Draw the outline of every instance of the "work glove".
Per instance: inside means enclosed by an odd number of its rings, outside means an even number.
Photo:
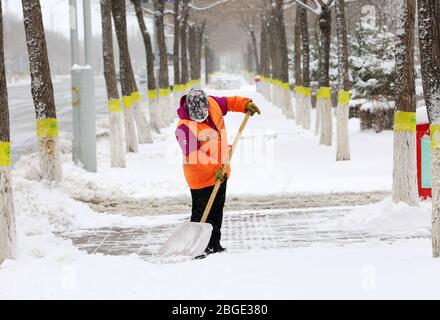
[[[260,110],[253,101],[247,103],[245,108],[246,112],[250,112],[250,113],[252,117],[255,113],[259,113],[257,114],[261,115],[261,111]]]
[[[222,183],[226,181],[227,179],[227,175],[225,171],[223,174],[223,168],[220,168],[220,169],[216,171],[215,176],[215,180],[216,182],[219,181]]]

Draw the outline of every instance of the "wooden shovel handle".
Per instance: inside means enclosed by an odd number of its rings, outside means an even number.
[[[222,175],[223,177],[226,172],[226,167],[230,165],[230,161],[237,146],[242,134],[246,126],[251,115],[252,114],[248,111],[240,127],[237,135],[234,140],[228,159],[226,159],[226,163],[223,166],[222,171]],[[222,183],[219,179],[218,181],[216,181],[215,185],[208,202],[201,220],[200,223],[205,223],[209,215],[211,209],[214,202],[219,189]]]

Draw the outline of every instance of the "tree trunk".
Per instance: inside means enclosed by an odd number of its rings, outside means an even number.
[[[126,167],[125,156],[126,153],[124,149],[125,148],[123,128],[123,119],[121,109],[121,103],[118,92],[114,59],[112,27],[112,11],[111,0],[101,0],[101,7],[102,31],[103,60],[104,66],[104,75],[106,84],[108,101],[109,113],[110,148],[111,162],[111,167]]]
[[[272,35],[274,38],[274,43],[276,46],[276,54],[277,64],[276,62],[275,92],[276,99],[275,103],[281,107],[285,115],[289,119],[293,119],[294,115],[292,107],[291,92],[290,93],[289,75],[288,52],[284,18],[283,16],[284,12],[283,8],[284,4],[283,0],[274,0],[272,4],[272,10],[273,22]]]
[[[414,35],[415,13],[415,0],[405,0],[397,3],[396,60],[396,83],[395,87],[396,107],[394,131],[394,149],[393,182],[393,200],[395,203],[404,202],[410,205],[418,205],[417,185],[416,152],[416,112],[414,66]]]
[[[312,105],[311,100],[310,75],[310,57],[309,38],[307,16],[307,11],[304,7],[300,7],[301,38],[302,40],[302,66],[303,64],[302,73],[302,77],[303,87],[302,91],[303,95],[302,117],[302,124],[303,128],[309,130],[311,127],[311,109]],[[307,0],[302,1],[307,4]]]
[[[173,54],[174,76],[174,92],[180,92],[181,86],[180,88],[181,83],[180,78],[180,0],[175,0],[174,7],[174,39]]]
[[[343,161],[350,160],[349,135],[348,129],[349,109],[349,100],[350,94],[349,89],[348,58],[348,48],[347,31],[345,13],[345,5],[344,0],[336,0],[335,7],[338,44],[338,62],[339,86],[337,116],[337,155],[336,157],[337,161]]]
[[[163,115],[163,117],[168,125],[170,123],[174,117],[174,113],[172,112],[171,93],[169,86],[168,67],[168,55],[167,51],[165,35],[164,16],[164,12],[165,0],[154,0],[155,16],[155,21],[157,33],[157,40],[159,52],[160,65],[159,70],[159,90],[160,94],[159,103],[159,108]]]
[[[188,24],[189,8],[190,0],[183,0],[182,15],[182,19],[180,29],[181,54],[181,77],[180,79],[182,84],[186,88],[189,83],[189,76],[188,53]]]
[[[3,23],[2,6],[0,0],[0,213],[0,265],[4,260],[15,258],[16,236],[14,212],[11,179],[10,138],[9,118],[8,97],[6,82],[5,66],[4,59],[3,30]]]
[[[197,49],[196,38],[196,26],[192,25],[191,24],[188,28],[188,39],[189,45],[188,47],[190,72],[191,86],[193,86],[194,82],[195,81],[197,77],[196,72],[197,74],[196,67],[197,62],[196,53]]]
[[[294,35],[295,35],[294,42],[294,64],[295,84],[295,88],[296,104],[295,108],[296,114],[295,113],[296,122],[299,126],[302,122],[303,106],[303,89],[301,70],[301,27],[302,29],[301,22],[301,10],[298,4],[296,8],[295,26]]]
[[[432,249],[434,257],[440,257],[440,41],[439,43],[440,35],[440,15],[439,4],[437,0],[418,0],[419,43],[424,95],[431,127],[431,155],[432,177]]]
[[[255,31],[252,25],[250,32],[251,42],[252,40],[253,55],[255,63],[256,70],[256,74],[258,74],[258,76],[261,72],[260,64],[259,60],[258,49],[257,41]]]
[[[152,48],[151,39],[150,34],[147,29],[144,21],[143,12],[141,2],[141,0],[132,0],[140,29],[142,35],[146,53],[147,78],[148,92],[148,100],[150,120],[150,124],[153,129],[158,133],[160,133],[160,122],[159,114],[157,108],[158,101],[156,84],[156,80],[154,72],[154,56]]]
[[[320,144],[331,146],[332,142],[332,109],[331,96],[329,71],[330,65],[330,53],[331,31],[331,11],[328,5],[322,7],[322,11],[319,17],[320,36],[321,50],[322,56],[319,73],[319,90],[317,98],[317,108],[319,109],[320,117]]]
[[[266,99],[270,100],[270,81],[269,83],[270,75],[270,51],[268,35],[268,27],[266,19],[263,16],[261,27],[261,34],[260,47],[261,45],[260,54],[260,65],[262,77],[261,80],[263,84],[262,92]]]
[[[112,0],[112,11],[119,48],[120,79],[123,98],[125,131],[126,135],[126,147],[128,152],[138,152],[138,141],[136,132],[133,108],[133,104],[131,96],[134,91],[131,75],[133,74],[128,47],[125,2],[124,0]]]
[[[62,169],[59,146],[59,136],[53,88],[51,78],[46,42],[43,23],[40,4],[39,0],[22,0],[23,13],[29,60],[32,95],[36,113],[37,125],[37,132],[39,149],[40,173],[44,180],[62,182]]]

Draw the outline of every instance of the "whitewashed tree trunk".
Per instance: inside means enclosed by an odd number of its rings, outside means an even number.
[[[409,131],[394,131],[394,152],[393,175],[393,200],[395,203],[404,202],[412,206],[418,205],[417,177],[416,156],[416,133]]]
[[[59,147],[59,137],[38,137],[39,156],[40,172],[42,179],[50,181],[54,181],[59,183],[63,180],[61,160],[60,152]]]
[[[423,92],[427,108],[429,121],[431,125],[430,129],[431,135],[431,156],[432,178],[432,249],[433,257],[437,258],[440,257],[440,133],[440,57],[440,45],[439,41],[440,35],[440,6],[438,0],[418,0],[418,28],[420,55],[423,84]]]
[[[12,190],[11,183],[11,179],[10,168],[0,168],[0,213],[1,211],[0,220],[0,264],[7,259],[15,259],[16,243],[16,231],[14,214]]]
[[[111,162],[111,167],[114,168],[118,167],[122,168],[126,168],[125,153],[126,155],[125,148],[124,133],[122,112],[110,112],[109,115],[110,144]]]
[[[338,82],[339,88],[337,112],[337,148],[336,161],[343,161],[350,160],[348,123],[349,119],[349,94],[348,53],[348,44],[345,11],[345,4],[343,0],[336,0],[335,4],[338,46]]]
[[[316,102],[316,106],[315,123],[315,136],[317,136],[320,134],[321,126],[321,117],[322,101],[318,100]]]
[[[320,109],[321,111],[321,117],[320,144],[323,145],[331,146],[332,144],[332,132],[333,128],[332,117],[332,106],[331,99],[325,98],[327,99],[324,99],[320,100],[321,105]]]
[[[309,130],[311,129],[311,113],[312,105],[311,96],[303,96],[302,109],[302,125],[304,129]]]
[[[297,90],[296,89],[295,100],[295,117],[297,125],[301,125],[303,122],[303,117],[304,113],[303,108],[303,96],[299,90],[301,89]]]
[[[293,119],[295,118],[294,113],[292,99],[291,91],[284,88],[280,88],[280,89],[282,96],[283,103],[287,119]]]
[[[62,171],[61,160],[59,155],[58,130],[55,102],[47,49],[40,3],[39,1],[22,0],[22,4],[25,30],[28,52],[31,79],[32,95],[38,123],[43,125],[37,125],[37,131],[41,176],[45,179],[58,182],[62,182]]]
[[[440,149],[433,148],[431,151],[431,157],[432,179],[432,245],[433,257],[440,257]]]
[[[148,102],[149,115],[150,119],[150,123],[152,128],[156,133],[160,133],[161,124],[159,110],[158,111],[159,106],[159,102],[157,98],[149,97]],[[156,96],[156,94],[153,95]]]
[[[339,104],[337,108],[337,155],[336,157],[338,161],[343,161],[350,160],[350,155],[348,126],[349,110],[349,105]]]
[[[414,35],[415,13],[415,0],[403,0],[396,4],[397,21],[396,42],[396,81],[395,85],[396,107],[397,111],[394,118],[394,135],[393,190],[393,202],[397,203],[403,202],[413,206],[418,205],[416,154],[416,112],[415,89],[414,62]]]
[[[124,122],[126,142],[126,148],[127,152],[137,153],[138,151],[138,141],[136,133],[135,123],[134,118],[134,114],[132,106],[130,107],[126,107],[125,105],[124,110]]]
[[[10,168],[11,166],[10,147],[9,111],[4,57],[3,28],[3,14],[1,0],[0,2],[0,153],[0,240],[0,265],[4,260],[15,258],[16,240],[15,220],[14,213]]]
[[[138,140],[135,126],[136,127],[133,109],[133,102],[132,93],[137,91],[136,84],[132,67],[128,43],[126,16],[126,9],[124,1],[111,1],[112,7],[112,12],[119,49],[119,58],[121,85],[123,98],[122,98],[124,109],[124,122],[127,152],[138,152]]]
[[[146,117],[146,115],[144,111],[144,109],[140,101],[133,101],[133,111],[136,124],[139,142],[141,144],[148,144],[153,143],[153,140],[151,134],[151,129]]]
[[[119,93],[117,88],[116,71],[114,59],[112,20],[112,11],[111,0],[101,0],[101,12],[103,53],[104,75],[106,84],[109,112],[109,126],[110,144],[111,166],[113,168],[117,167],[126,168],[125,154],[126,155],[124,138],[125,134],[123,127],[123,117],[121,109],[121,102],[119,98]]]

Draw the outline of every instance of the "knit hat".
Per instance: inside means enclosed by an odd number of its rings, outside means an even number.
[[[186,101],[187,108],[191,119],[197,122],[203,122],[208,118],[209,114],[209,106],[208,97],[204,91],[199,89],[191,89],[187,96]]]

